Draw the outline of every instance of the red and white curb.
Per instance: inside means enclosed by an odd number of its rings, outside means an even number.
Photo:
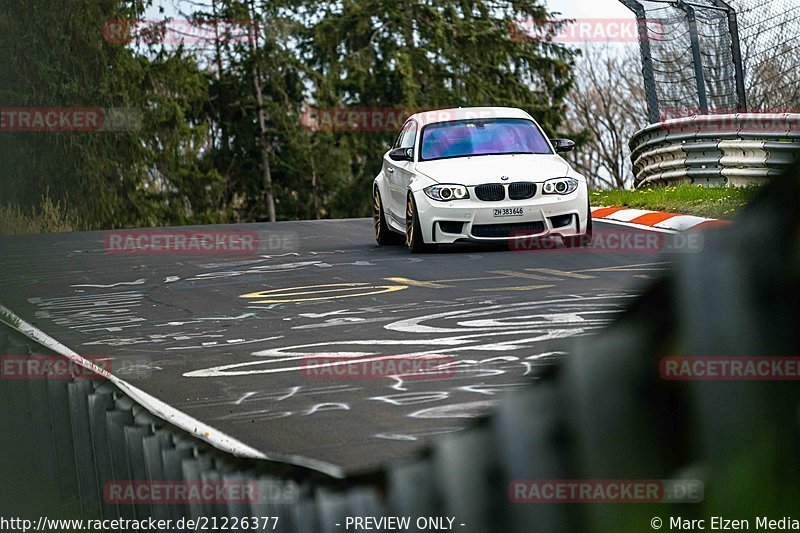
[[[647,227],[661,230],[674,231],[700,230],[730,225],[731,221],[706,218],[694,216],[620,207],[591,207],[593,219],[637,227]]]

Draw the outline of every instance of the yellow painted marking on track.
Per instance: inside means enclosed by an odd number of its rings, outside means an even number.
[[[241,295],[240,298],[255,298],[260,299],[249,303],[269,304],[305,302],[367,296],[394,292],[407,289],[408,285],[373,285],[365,283],[338,283],[265,290]],[[348,294],[331,294],[334,293],[342,293],[352,291]],[[310,297],[304,297],[307,295],[318,295]],[[259,298],[267,298],[262,300]]]
[[[527,291],[548,288],[554,287],[554,285],[532,285],[528,286],[508,287],[493,288],[489,288],[477,289],[477,291],[486,292],[514,291]]]
[[[558,281],[558,279],[556,278],[526,273],[527,272],[504,271],[493,271],[489,273],[500,274],[507,277],[511,277],[527,279],[542,281]]]
[[[528,268],[527,271],[539,272],[556,276],[572,278],[577,279],[594,279],[596,276],[592,276],[583,274],[577,274],[577,273],[545,268]]]
[[[442,284],[438,282],[434,281],[425,281],[413,280],[408,278],[398,277],[392,277],[383,279],[396,283],[412,286],[415,286],[427,288],[438,289],[451,288],[452,286]]]
[[[457,279],[439,280],[435,281],[438,283],[449,283],[464,282],[477,281],[492,280],[503,279],[508,276],[492,276],[490,277],[464,278]]]

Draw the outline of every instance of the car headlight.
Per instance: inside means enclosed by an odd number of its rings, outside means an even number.
[[[557,178],[555,179],[547,180],[543,186],[543,194],[552,194],[565,195],[573,193],[577,189],[579,184],[578,180],[571,178]]]
[[[459,185],[433,185],[424,189],[425,194],[431,199],[439,201],[448,201],[466,199],[470,197],[466,187]]]

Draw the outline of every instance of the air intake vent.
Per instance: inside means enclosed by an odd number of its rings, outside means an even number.
[[[509,196],[511,200],[524,200],[532,198],[535,196],[537,188],[536,184],[528,182],[520,182],[518,183],[513,183],[509,185]]]
[[[503,185],[499,184],[484,184],[476,187],[475,190],[476,196],[483,201],[501,201],[505,199],[505,191]]]
[[[440,230],[445,233],[456,234],[462,234],[464,222],[452,221],[440,221],[439,224]]]
[[[521,237],[525,235],[530,235],[542,233],[546,230],[543,222],[528,222],[526,223],[515,223],[488,225],[473,225],[472,230],[472,235],[477,238],[498,238]]]
[[[571,224],[573,219],[573,215],[569,214],[570,215],[562,215],[550,218],[553,227],[558,228],[567,226]]]

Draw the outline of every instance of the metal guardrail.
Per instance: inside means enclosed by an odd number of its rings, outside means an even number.
[[[277,529],[270,522],[264,531],[330,531],[314,527],[315,514],[305,510],[321,506],[327,492],[335,489],[337,480],[297,466],[234,456],[153,415],[109,381],[100,377],[70,377],[54,372],[42,377],[0,380],[0,417],[5,431],[15,436],[3,443],[1,464],[5,479],[0,488],[0,516],[39,516],[97,519],[171,519],[175,525],[180,518],[270,516],[279,517]],[[149,503],[121,504],[108,498],[107,482],[146,482],[165,481],[252,486],[257,497],[247,501],[155,504]],[[28,356],[50,360],[60,356],[0,321],[0,356],[18,361]],[[367,503],[377,498],[376,482],[365,478],[358,480],[358,498]]]
[[[649,531],[676,516],[687,519],[734,518],[789,518],[800,508],[800,421],[800,381],[670,381],[659,378],[659,363],[664,356],[796,356],[800,351],[800,165],[770,184],[762,198],[746,208],[734,226],[705,235],[703,253],[681,255],[673,268],[602,334],[579,339],[574,353],[555,364],[539,367],[531,387],[508,395],[491,416],[479,420],[473,428],[439,437],[425,454],[391,465],[369,477],[335,480],[300,469],[253,459],[238,459],[150,415],[109,382],[84,379],[0,380],[0,470],[5,475],[0,488],[0,516],[22,516],[21,503],[38,499],[40,507],[28,507],[29,513],[92,517],[211,517],[280,516],[276,531],[326,533],[359,530],[345,527],[347,516],[455,517],[454,532],[598,532]],[[706,486],[700,503],[585,504],[581,505],[514,503],[508,492],[514,480],[580,480],[696,479]],[[119,478],[153,480],[258,480],[262,485],[296,483],[297,491],[293,501],[266,501],[243,505],[110,505],[101,497],[104,481]],[[0,326],[0,355],[51,353],[8,326]],[[431,530],[413,523],[406,531]]]
[[[653,185],[697,184],[743,186],[762,183],[786,170],[795,161],[800,160],[800,114],[732,114],[728,115],[705,115],[667,120],[652,124],[636,133],[630,143],[635,188]]]

